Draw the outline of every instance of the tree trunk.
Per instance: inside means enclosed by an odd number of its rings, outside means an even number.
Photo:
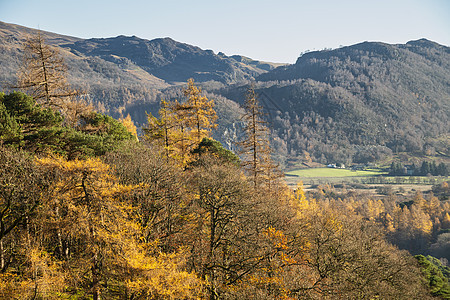
[[[0,266],[2,273],[5,268],[5,266],[4,251],[3,240],[0,240]]]
[[[210,277],[210,300],[215,300],[216,298],[215,279],[214,258],[213,259],[214,252],[216,221],[216,211],[213,206],[212,208],[211,206],[210,215],[210,242],[209,257],[208,261],[211,269],[209,273]]]
[[[91,269],[92,273],[92,278],[93,300],[101,300],[101,295],[100,278],[100,274],[98,265],[99,263],[97,254],[95,254],[94,257],[93,265]]]

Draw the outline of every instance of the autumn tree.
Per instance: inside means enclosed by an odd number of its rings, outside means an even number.
[[[79,117],[92,111],[92,107],[87,102],[76,98],[81,93],[73,89],[67,82],[67,69],[63,59],[56,48],[47,44],[43,36],[39,33],[28,38],[24,44],[24,51],[23,62],[18,74],[18,82],[15,87],[20,89],[30,96],[36,101],[45,107],[49,107],[57,110],[62,113],[66,125],[73,127],[78,123]]]
[[[28,38],[24,45],[24,53],[23,64],[18,75],[18,86],[25,91],[37,101],[47,106],[61,108],[66,99],[77,93],[68,85],[66,78],[66,67],[56,48],[52,47],[46,43],[44,37],[39,33],[36,35]]]
[[[212,156],[203,156],[198,166],[192,168],[192,176],[189,181],[193,200],[191,209],[194,217],[193,232],[189,242],[192,243],[190,267],[203,277],[208,279],[210,299],[217,299],[220,292],[220,286],[228,284],[234,272],[240,272],[237,261],[241,258],[235,256],[234,252],[241,247],[238,236],[244,237],[244,233],[238,224],[242,221],[243,214],[249,203],[243,199],[248,198],[248,190],[237,167],[217,159]]]
[[[120,183],[135,186],[128,197],[135,208],[138,216],[136,220],[142,228],[142,240],[151,242],[158,239],[158,249],[164,252],[172,252],[183,244],[182,232],[186,225],[188,217],[188,206],[189,200],[186,196],[185,181],[182,172],[173,160],[166,161],[158,146],[153,145],[149,147],[134,143],[130,143],[124,147],[106,154],[104,160],[113,167],[115,173]]]
[[[249,176],[255,188],[263,184],[270,184],[273,180],[280,176],[277,166],[273,162],[271,158],[271,152],[269,138],[269,130],[266,126],[266,123],[263,119],[263,115],[262,108],[259,104],[256,94],[252,86],[247,91],[246,99],[244,106],[245,112],[242,118],[244,125],[244,136],[243,140],[239,142],[240,149],[240,153],[242,156],[242,166]]]
[[[75,287],[80,287],[84,291],[81,295],[95,299],[107,298],[117,295],[127,299],[136,297],[147,298],[169,297],[176,298],[194,298],[201,294],[201,281],[193,274],[181,270],[180,265],[183,258],[181,253],[162,254],[154,248],[155,240],[143,243],[140,224],[134,218],[136,211],[129,194],[137,187],[119,184],[112,171],[110,166],[95,158],[68,161],[60,158],[43,158],[36,161],[47,170],[57,170],[60,175],[59,180],[55,180],[51,189],[53,195],[46,204],[41,232],[47,233],[47,237],[41,241],[47,250],[55,244],[62,248],[60,252],[64,254],[61,258],[68,266],[70,270],[66,280],[70,289],[65,292],[69,294],[81,294]],[[51,228],[59,229],[52,234]]]
[[[304,280],[288,280],[287,287],[293,297],[304,297],[310,299],[370,299],[375,297],[386,298],[409,299],[416,297],[427,300],[427,295],[420,277],[419,269],[410,255],[397,249],[385,241],[383,236],[379,229],[357,216],[349,214],[341,208],[335,208],[324,206],[311,209],[301,217],[299,224],[303,224],[299,233],[306,239],[304,259],[293,262],[287,269],[295,269]]]
[[[182,107],[186,110],[186,117],[187,125],[190,129],[194,144],[199,144],[204,137],[209,137],[212,129],[216,127],[215,120],[216,122],[217,116],[214,107],[214,101],[202,95],[201,89],[195,85],[193,79],[189,79],[187,88],[183,92],[187,100]]]
[[[217,142],[204,138],[195,151],[201,153],[188,166],[186,171],[188,178],[188,191],[192,200],[190,207],[192,221],[190,234],[185,237],[190,247],[191,256],[189,260],[189,266],[201,276],[207,280],[210,299],[254,298],[263,295],[281,295],[281,288],[274,292],[266,293],[265,289],[270,286],[270,281],[276,281],[277,273],[270,271],[274,257],[281,257],[280,239],[284,240],[283,231],[287,229],[287,220],[293,216],[290,209],[272,194],[255,190],[250,182],[245,180],[245,176],[239,166],[237,156],[225,149]]]
[[[215,121],[217,118],[213,101],[202,95],[201,89],[194,85],[194,81],[190,78],[187,88],[183,90],[185,98],[185,102],[161,100],[159,114],[159,118],[148,113],[148,125],[144,127],[145,137],[149,140],[154,141],[158,141],[164,146],[166,158],[170,157],[174,158],[184,166],[190,160],[191,151],[202,141],[202,139],[211,135],[211,130],[216,127]]]
[[[266,222],[273,218],[261,206],[268,208],[265,201],[255,195],[251,185],[245,181],[243,175],[237,166],[218,157],[206,153],[190,168],[189,189],[192,196],[192,203],[190,207],[192,221],[190,225],[191,231],[185,238],[190,248],[191,255],[188,261],[188,267],[207,280],[208,285],[209,299],[217,299],[238,297],[244,297],[244,290],[255,283],[252,279],[260,272],[267,276],[265,271],[268,262],[278,251],[276,244],[261,242],[266,240],[266,230],[270,227]],[[251,297],[255,297],[262,286],[255,285],[255,289],[247,293]],[[272,215],[276,214],[272,208]],[[262,217],[266,221],[260,221]]]
[[[178,143],[182,144],[184,140],[183,134],[183,124],[179,114],[175,109],[179,102],[169,102],[161,99],[159,113],[159,118],[152,115],[151,113],[147,114],[147,125],[143,128],[144,136],[147,140],[156,142],[163,146],[166,159],[167,161],[171,157],[176,156],[176,144]]]
[[[132,119],[131,120],[131,116],[129,114],[124,118],[119,118],[119,120],[118,121],[122,123],[122,124],[127,130],[129,132],[135,137],[136,141],[138,141],[137,128]]]

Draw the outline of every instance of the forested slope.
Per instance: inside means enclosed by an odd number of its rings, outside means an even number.
[[[366,42],[342,48],[304,53],[295,64],[275,68],[276,64],[259,62],[239,55],[228,56],[165,38],[150,41],[136,37],[120,36],[113,38],[81,39],[43,32],[49,43],[57,47],[68,65],[68,81],[83,92],[84,98],[94,104],[97,110],[117,118],[129,115],[140,126],[146,123],[146,112],[157,113],[161,99],[182,99],[181,86],[188,78],[194,78],[210,98],[215,98],[220,121],[216,135],[228,148],[232,148],[236,138],[241,135],[239,115],[242,110],[237,104],[243,103],[249,83],[253,82],[258,98],[266,109],[268,125],[273,129],[272,140],[280,163],[294,164],[310,159],[322,163],[366,163],[380,160],[399,152],[407,152],[416,155],[437,155],[446,160],[449,155],[450,87],[449,48],[424,39],[401,45],[393,45],[376,42]],[[5,90],[14,82],[22,57],[22,45],[28,33],[36,33],[36,30],[0,22],[0,80]]]
[[[393,198],[377,201],[332,193],[324,188],[317,191],[318,197],[306,195],[300,182],[295,192],[267,174],[266,159],[258,155],[257,168],[247,170],[237,156],[222,147],[220,143],[207,138],[213,124],[202,123],[198,132],[196,109],[174,110],[186,127],[175,123],[166,134],[172,139],[184,133],[186,138],[166,146],[163,134],[147,135],[145,142],[138,142],[124,124],[95,112],[83,115],[75,127],[65,125],[59,112],[41,106],[22,93],[0,94],[0,262],[0,297],[7,299],[41,298],[144,299],[342,299],[367,298],[430,299],[434,296],[448,297],[449,291],[446,268],[431,258],[433,266],[422,257],[417,262],[408,252],[400,250],[387,241],[392,237],[414,251],[426,249],[432,236],[450,227],[449,205],[434,198],[426,200],[419,195],[408,208],[402,207]],[[158,126],[171,119],[161,118],[154,123]],[[192,91],[189,101],[196,99],[197,93]],[[445,249],[445,242],[436,249]]]
[[[268,119],[275,131],[275,135],[281,139],[280,150],[290,156],[294,157],[306,152],[315,160],[322,162],[365,162],[378,159],[384,155],[394,152],[404,151],[412,153],[423,153],[427,150],[439,151],[448,156],[448,141],[450,114],[450,48],[425,40],[411,41],[404,45],[394,45],[367,42],[334,50],[326,50],[307,53],[301,56],[294,65],[280,67],[258,77],[255,86],[260,96],[266,103]],[[219,91],[222,95],[239,102],[243,87],[230,87]]]
[[[48,43],[58,48],[66,63],[69,70],[68,79],[73,86],[85,92],[85,98],[94,103],[101,111],[117,117],[131,115],[134,121],[140,124],[144,123],[146,118],[145,111],[152,111],[157,110],[161,96],[161,91],[168,87],[180,85],[192,77],[199,82],[209,82],[213,86],[228,84],[244,80],[252,80],[257,76],[274,68],[280,64],[259,62],[242,56],[235,56],[229,57],[222,53],[216,54],[209,50],[203,50],[197,47],[175,41],[169,38],[147,40],[136,37],[121,36],[110,38],[82,39],[60,35],[48,32],[40,32]],[[23,57],[23,44],[29,36],[35,35],[40,31],[21,26],[0,22],[0,84],[4,90],[14,84]]]

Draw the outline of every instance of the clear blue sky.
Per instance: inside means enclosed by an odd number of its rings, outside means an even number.
[[[450,42],[450,0],[259,0],[74,0],[0,0],[0,21],[83,38],[102,37],[112,37],[120,35],[134,35],[147,39],[167,37],[217,52],[221,51],[228,55],[239,54],[259,60],[294,63],[301,52],[308,50],[340,47],[366,41],[380,41],[390,43],[402,43],[421,38],[426,38],[448,46]]]

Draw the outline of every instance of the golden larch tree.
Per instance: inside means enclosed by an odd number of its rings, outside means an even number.
[[[119,118],[119,122],[121,122],[130,133],[135,137],[136,141],[138,141],[139,140],[137,134],[137,128],[132,119],[131,118],[131,117],[128,113],[127,117],[123,118]]]
[[[160,141],[165,150],[165,154],[166,158],[172,157],[184,165],[189,161],[192,150],[196,148],[205,137],[210,137],[212,129],[216,128],[216,122],[217,116],[214,107],[214,101],[202,95],[201,89],[195,86],[193,79],[189,79],[187,88],[183,92],[187,100],[183,102],[162,100],[159,112],[159,118],[148,113],[148,125],[144,128],[145,136],[148,140],[156,141]]]
[[[281,176],[277,167],[271,159],[271,151],[269,139],[269,130],[263,118],[262,108],[260,105],[253,87],[249,87],[244,105],[245,112],[242,118],[244,125],[244,139],[238,143],[242,157],[242,166],[249,176],[250,176],[255,188],[264,183],[270,188],[270,183],[277,178]]]
[[[61,109],[64,103],[69,98],[77,94],[77,92],[71,88],[67,82],[66,75],[67,69],[62,58],[57,49],[46,44],[44,37],[39,33],[36,35],[28,38],[24,44],[24,52],[23,63],[18,74],[18,88],[24,89],[24,92],[33,97],[37,102],[50,107]]]
[[[189,79],[187,88],[183,91],[184,95],[187,99],[183,106],[186,111],[186,122],[191,131],[191,135],[193,136],[193,141],[197,146],[204,137],[210,137],[211,132],[216,126],[215,122],[217,117],[214,107],[214,101],[203,95],[201,89],[195,85],[193,79]]]
[[[188,160],[189,148],[191,143],[188,132],[188,128],[186,122],[186,113],[187,109],[184,105],[179,103],[178,100],[172,101],[161,100],[159,114],[159,118],[154,116],[150,112],[147,116],[147,126],[143,128],[144,132],[144,136],[147,140],[159,143],[164,149],[166,159],[172,158],[183,164]]]

